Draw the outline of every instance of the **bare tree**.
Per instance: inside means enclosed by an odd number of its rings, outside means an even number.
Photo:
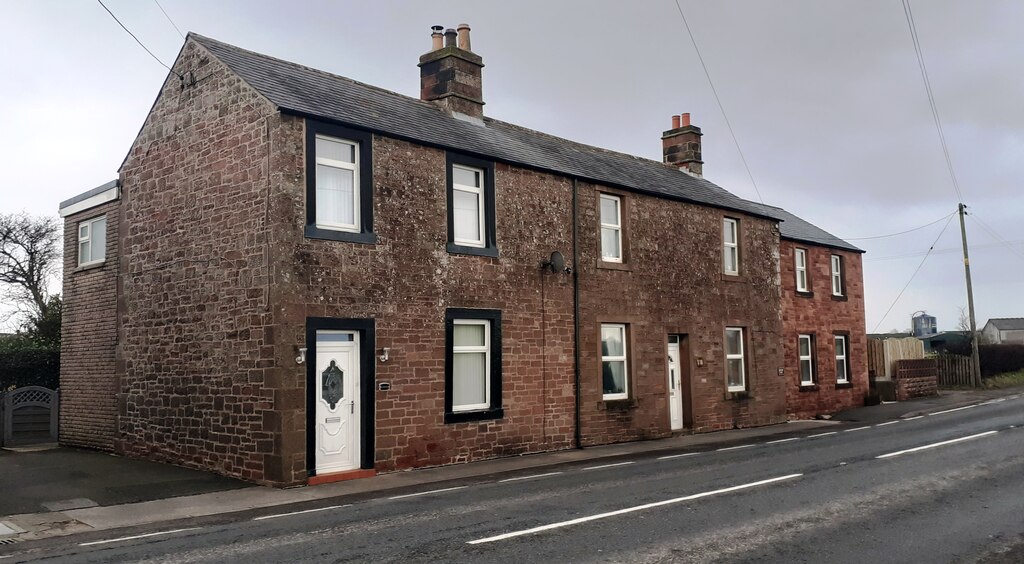
[[[24,213],[14,214],[0,214],[0,292],[16,309],[16,313],[26,317],[26,324],[31,330],[42,320],[53,319],[55,315],[59,315],[60,301],[58,296],[49,294],[48,284],[61,268],[61,227],[54,217],[34,217]]]
[[[958,316],[957,325],[956,324],[957,331],[964,332],[970,334],[971,330],[969,316],[966,310],[966,308],[962,306],[958,308],[959,312]]]

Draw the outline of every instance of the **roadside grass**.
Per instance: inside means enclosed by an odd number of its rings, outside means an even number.
[[[1015,387],[1020,386],[1024,386],[1024,370],[1001,374],[987,378],[982,380],[983,387],[987,389],[998,389]]]

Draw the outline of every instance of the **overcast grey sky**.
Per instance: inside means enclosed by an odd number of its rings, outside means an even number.
[[[757,199],[673,1],[468,1],[278,2],[161,0],[178,28],[417,97],[417,58],[429,48],[429,26],[470,23],[474,50],[484,58],[485,114],[578,141],[660,160],[660,135],[674,114],[689,111],[704,133],[705,177],[742,197]],[[957,203],[930,113],[900,0],[699,2],[683,0],[682,5],[765,202],[784,207],[840,237],[858,238],[903,231],[953,213]],[[6,0],[0,27],[0,119],[4,125],[0,148],[5,166],[0,211],[55,215],[59,201],[113,179],[167,72],[154,61],[93,0]],[[1024,2],[918,0],[911,5],[965,204],[1010,245],[1002,245],[968,217],[979,326],[991,317],[1024,316],[1024,203],[1021,186],[1024,175]],[[959,307],[966,305],[958,226],[954,218],[909,288],[878,329],[908,328],[915,309],[938,316],[940,330],[954,329]],[[851,241],[865,249],[867,328],[873,332],[945,222],[896,238]],[[152,0],[104,0],[108,7],[160,58],[170,64],[183,41]]]

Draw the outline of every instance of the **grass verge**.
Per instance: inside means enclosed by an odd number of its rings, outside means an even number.
[[[982,382],[984,388],[991,389],[1000,389],[1020,386],[1024,386],[1024,370],[1020,370],[1015,372],[1006,373],[983,379]]]

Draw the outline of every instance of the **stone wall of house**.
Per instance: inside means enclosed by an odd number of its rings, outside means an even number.
[[[782,295],[787,403],[790,418],[809,418],[863,405],[869,387],[868,376],[867,341],[865,323],[862,253],[843,251],[783,239],[781,246]],[[814,335],[815,386],[801,386],[798,347],[798,337],[801,333]],[[850,385],[836,384],[835,334],[849,334],[849,347]],[[797,294],[795,272],[795,248],[807,249],[808,280],[811,292]],[[841,298],[831,296],[831,254],[841,255],[844,268],[845,295]]]
[[[112,201],[65,218],[64,228],[63,297],[60,381],[61,391],[59,432],[62,445],[112,450],[116,433],[117,404],[115,399],[117,390],[116,370],[117,322],[118,244],[120,229],[120,201]],[[96,218],[106,216],[105,260],[102,264],[78,268],[78,232],[79,222]]]
[[[389,348],[389,360],[375,362],[376,381],[391,383],[391,390],[375,392],[375,412],[375,467],[379,471],[455,463],[571,447],[574,429],[572,276],[542,270],[540,264],[556,250],[571,258],[571,183],[566,179],[498,164],[495,168],[497,258],[454,254],[447,252],[446,151],[373,135],[374,244],[305,238],[304,120],[286,117],[275,133],[273,216],[276,220],[273,248],[274,303],[281,317],[276,334],[278,378],[297,394],[279,414],[284,422],[283,451],[290,482],[305,481],[306,461],[305,367],[294,363],[294,351],[305,344],[305,322],[308,317],[373,318],[376,324],[376,349]],[[504,418],[445,424],[445,313],[448,308],[500,309],[502,316],[502,403]]]
[[[278,117],[273,107],[198,45],[189,41],[175,65],[175,71],[187,77],[184,83],[171,74],[121,168],[123,214],[121,280],[123,291],[118,307],[121,349],[118,434],[113,446],[120,453],[206,469],[257,482],[280,483],[268,470],[278,449],[279,421],[275,415],[283,394],[266,376],[275,363],[268,269],[267,206],[270,129]]]
[[[581,414],[584,443],[590,445],[666,436],[671,433],[667,389],[667,336],[683,335],[689,346],[689,357],[684,354],[682,372],[688,375],[692,405],[682,408],[691,412],[693,432],[701,432],[769,424],[785,421],[785,394],[778,368],[782,366],[781,329],[778,277],[778,233],[775,221],[586,184],[580,187],[579,268],[580,276]],[[603,401],[600,329],[602,323],[626,323],[628,339],[629,400]],[[624,257],[622,265],[601,261],[598,194],[614,193],[623,199]],[[746,393],[727,393],[724,344],[725,327],[743,327],[747,389]],[[722,224],[725,216],[740,220],[740,276],[723,275]]]

